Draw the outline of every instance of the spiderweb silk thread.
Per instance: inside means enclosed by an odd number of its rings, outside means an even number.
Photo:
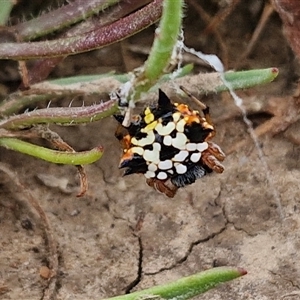
[[[186,47],[184,43],[183,35],[182,34],[177,46],[179,49],[179,54],[183,51],[187,52],[196,56],[200,59],[208,64],[216,71],[220,74],[221,79],[228,90],[233,99],[235,104],[242,114],[243,120],[247,127],[251,138],[253,141],[264,170],[275,201],[276,201],[277,208],[280,218],[283,219],[284,215],[281,203],[281,199],[278,191],[275,185],[274,179],[272,175],[261,147],[257,136],[255,133],[252,122],[248,118],[242,99],[236,94],[231,85],[224,77],[224,66],[221,61],[216,55],[210,54],[205,54],[200,51],[196,51],[195,49]]]

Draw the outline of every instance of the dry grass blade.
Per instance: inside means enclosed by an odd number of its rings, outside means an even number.
[[[259,37],[263,31],[270,17],[274,11],[273,7],[270,3],[266,3],[263,11],[259,21],[248,44],[246,49],[242,54],[239,59],[236,63],[236,69],[243,61],[252,51],[255,45],[258,41]]]
[[[221,53],[222,52],[220,56],[225,67],[227,68],[228,66],[228,50],[226,45],[221,34],[220,33],[217,27],[213,27],[211,30],[215,36],[216,39],[221,49]],[[196,0],[188,0],[191,6],[193,6],[193,7],[199,15],[201,19],[203,19],[207,24],[211,24],[211,18],[209,15]],[[204,32],[201,33],[204,34]]]
[[[236,6],[240,1],[241,0],[234,0],[225,8],[220,10],[213,18],[207,27],[204,29],[203,34],[207,34],[212,31],[220,25],[230,14],[234,9]]]

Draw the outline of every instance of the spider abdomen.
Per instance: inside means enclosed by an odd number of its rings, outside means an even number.
[[[177,189],[193,183],[198,179],[215,170],[219,171],[224,169],[219,162],[226,157],[219,147],[209,141],[213,135],[214,131],[213,125],[208,122],[205,117],[200,115],[199,111],[190,109],[186,104],[172,104],[169,98],[160,90],[157,106],[147,107],[142,114],[134,117],[135,122],[126,127],[128,134],[121,136],[116,136],[121,140],[123,147],[123,153],[120,163],[120,168],[127,168],[124,175],[136,173],[142,173],[146,178],[149,185],[171,197],[175,195]],[[116,116],[117,121],[122,124],[122,117]],[[218,168],[211,164],[212,161]],[[211,149],[218,152],[217,155]]]

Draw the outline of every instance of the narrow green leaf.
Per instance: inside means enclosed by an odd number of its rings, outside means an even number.
[[[88,75],[84,75],[74,76],[56,79],[50,80],[45,82],[49,82],[50,84],[54,84],[63,85],[61,86],[79,83],[87,83],[105,78],[113,78],[123,83],[124,83],[129,80],[129,75],[127,74],[115,74],[112,72],[108,72],[110,73],[100,74]]]
[[[157,295],[160,298],[174,300],[183,300],[191,298],[205,292],[210,289],[221,283],[237,278],[246,274],[247,273],[244,269],[227,267],[218,267],[190,276],[183,278],[165,285],[156,286],[148,289],[144,290],[121,296],[113,297],[105,300],[133,300],[150,299]]]
[[[61,86],[79,83],[90,83],[93,81],[99,80],[105,78],[112,78],[117,80],[121,83],[124,83],[131,79],[129,74],[114,74],[113,72],[109,72],[109,73],[102,74],[86,75],[74,76],[56,79],[45,81],[51,84],[63,85]],[[175,78],[173,78],[173,74],[167,74],[163,75],[160,82],[164,82],[169,81],[172,77],[172,79],[178,78],[190,74],[193,69],[193,64],[188,64],[184,66],[177,72],[177,73]]]
[[[246,71],[232,72],[226,72],[224,75],[225,79],[230,83],[233,89],[242,89],[264,84],[268,83],[274,80],[277,76],[279,72],[277,68],[269,68],[265,69],[258,69]],[[219,92],[227,90],[227,88],[225,85],[221,85],[217,87],[216,88],[216,92]]]
[[[103,147],[98,147],[91,149],[93,150],[78,152],[66,152],[58,151],[46,148],[29,143],[15,138],[0,138],[0,146],[32,156],[53,163],[59,164],[80,165],[90,164],[98,160],[102,157],[103,151]]]

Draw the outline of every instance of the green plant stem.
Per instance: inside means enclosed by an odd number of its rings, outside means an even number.
[[[50,93],[46,94],[46,92],[43,94],[39,94],[25,95],[21,92],[17,91],[19,92],[12,93],[8,98],[3,101],[0,102],[0,115],[5,116],[9,116],[14,114],[23,109],[25,109],[31,105],[31,104],[35,104],[41,102],[45,102],[49,101],[54,98],[54,95]]]
[[[87,1],[81,0],[75,0],[75,1],[61,7],[55,10],[31,20],[17,25],[12,28],[18,32],[18,35],[24,40],[29,40],[34,39],[64,28],[87,18],[94,14],[96,14],[105,9],[119,2],[121,0],[91,0]]]
[[[141,9],[113,23],[90,32],[76,36],[68,37],[55,40],[26,43],[4,43],[0,44],[0,59],[6,59],[23,60],[36,58],[55,57],[70,55],[89,51],[103,47],[119,41],[128,37],[146,28],[156,22],[160,18],[162,11],[161,4],[162,0],[155,0]]]
[[[29,106],[34,105],[39,102],[53,101],[55,97],[71,96],[74,97],[82,95],[108,93],[115,89],[119,88],[121,84],[129,80],[129,74],[118,74],[106,73],[108,74],[90,75],[86,75],[69,77],[47,81],[43,82],[48,86],[44,88],[44,94],[41,87],[42,83],[36,85],[39,92],[39,94],[34,94],[35,86],[32,86],[31,90],[23,92],[18,91],[12,94],[6,99],[0,103],[0,115],[6,116],[10,116]],[[186,75],[192,71],[192,65],[186,65],[177,73],[177,77],[181,77]],[[170,79],[168,73],[162,77],[162,81],[166,81]],[[58,86],[63,87],[60,90]],[[27,94],[33,92],[30,96]],[[115,81],[115,85],[111,84]],[[54,88],[51,88],[52,84]],[[79,85],[76,87],[73,85]]]
[[[9,19],[10,13],[14,5],[14,1],[12,0],[4,0],[0,1],[0,26],[4,26],[7,22]]]
[[[145,63],[143,73],[138,76],[137,83],[135,87],[134,99],[139,99],[142,92],[147,92],[159,79],[163,75],[165,70],[169,67],[172,54],[177,42],[182,22],[182,14],[183,0],[164,0],[163,5],[163,10],[162,15],[158,29],[156,31],[156,35],[147,60]]]
[[[227,72],[224,74],[225,80],[229,82],[231,85],[233,89],[242,89],[264,84],[268,83],[272,81],[277,77],[279,72],[277,68],[268,68],[266,69],[258,69],[246,71],[232,72]],[[224,85],[223,84],[221,85],[216,87],[216,92],[221,92],[229,89]]]
[[[118,106],[115,100],[110,100],[100,104],[83,107],[65,107],[40,109],[9,117],[10,118],[0,121],[0,128],[15,130],[16,129],[22,129],[30,127],[36,124],[47,124],[72,125],[93,122],[112,115],[118,111]]]
[[[145,64],[145,77],[151,81],[157,80],[164,72],[165,68],[169,66],[169,65],[173,50],[177,42],[177,41],[181,27],[182,15],[182,11],[183,1],[179,0],[176,1],[172,0],[164,0],[163,5],[163,10],[162,17],[159,24],[152,47],[147,60]]]
[[[92,31],[114,22],[122,18],[152,1],[150,0],[123,0],[117,4],[106,9],[95,16],[77,24],[70,28],[66,29],[60,37],[70,37]],[[40,82],[46,79],[55,66],[61,62],[65,57],[55,57],[53,58],[45,58],[36,60],[32,66],[28,67],[28,80],[30,85]],[[43,27],[44,23],[42,21],[42,26],[37,25],[33,31],[33,36],[27,32],[27,22],[26,22],[15,25],[10,29],[14,32],[18,32],[21,40],[29,40],[34,38],[35,34],[42,35],[40,31]],[[62,12],[52,11],[48,13],[52,16]],[[48,31],[52,32],[53,29],[50,21]],[[35,20],[36,23],[40,22],[37,17]],[[85,2],[89,2],[91,1],[80,0]],[[28,22],[32,22],[33,20],[28,21]]]
[[[237,278],[246,274],[247,273],[244,269],[225,267],[218,267],[190,276],[183,278],[165,285],[156,286],[148,289],[144,290],[121,296],[113,297],[105,300],[132,300],[151,299],[151,296],[158,296],[163,299],[182,300],[188,299],[203,293],[221,283]]]
[[[234,89],[243,89],[272,82],[277,76],[278,76],[279,72],[277,68],[268,68],[264,69],[257,69],[253,70],[232,72],[233,71],[226,72],[224,75],[226,80],[231,84]],[[90,82],[104,78],[113,77],[111,78],[117,79],[120,83],[124,83],[129,80],[129,76],[126,74],[115,74],[107,73],[109,74],[93,75],[89,75],[75,76],[47,81],[51,84],[65,85],[74,84],[82,82]],[[175,78],[171,77],[176,83],[176,78],[180,78],[189,74],[192,70],[193,66],[190,64],[185,66],[180,70]],[[219,92],[226,91],[228,88],[224,85],[220,85],[217,81],[215,86],[209,90],[202,86],[203,93],[212,92]],[[218,73],[201,73],[203,74],[193,75],[193,77],[203,77],[204,79],[213,76],[214,74],[218,75]],[[168,82],[171,78],[170,74],[165,74],[159,82]]]
[[[121,82],[125,82],[129,80],[129,78],[128,74],[115,74],[112,72],[108,73],[91,75],[79,75],[68,77],[60,78],[47,81],[47,82],[51,84],[55,84],[63,86],[66,86],[72,84],[84,83],[88,83],[94,81],[101,80],[102,78],[106,78],[111,77]]]
[[[66,152],[58,151],[46,148],[29,143],[15,138],[0,138],[0,145],[8,149],[20,152],[52,163],[60,164],[81,165],[90,164],[100,159],[103,153],[103,147],[97,147],[89,151],[75,152]]]
[[[51,100],[55,97],[68,96],[74,96],[82,95],[108,93],[113,90],[111,82],[115,79],[116,83],[115,88],[119,88],[121,84],[128,80],[128,74],[117,75],[108,74],[104,75],[92,75],[64,78],[45,82],[48,88],[44,88],[44,93],[28,95],[30,90],[25,93],[21,92],[17,92],[10,95],[8,99],[0,102],[0,115],[9,116],[31,105],[41,102],[45,102]],[[247,88],[271,82],[278,76],[278,69],[272,68],[255,70],[234,72],[225,72],[225,79],[231,84],[234,89],[240,89]],[[190,76],[188,81],[184,78],[175,79],[176,84],[185,86],[191,90],[187,85],[187,83],[197,86],[196,92],[200,94],[214,93],[219,92],[226,91],[227,87],[223,83],[218,73],[208,73]],[[182,69],[182,73],[177,74],[180,76],[185,74],[191,69],[188,65]],[[169,75],[164,75],[161,79],[163,82],[168,79]],[[36,87],[40,90],[42,83],[32,87],[32,91]],[[88,90],[79,84],[84,83],[88,86]],[[64,89],[58,89],[60,85]],[[53,89],[49,84],[53,84]],[[206,84],[209,80],[210,85]],[[77,88],[73,85],[78,84]],[[93,83],[90,85],[87,83]]]

